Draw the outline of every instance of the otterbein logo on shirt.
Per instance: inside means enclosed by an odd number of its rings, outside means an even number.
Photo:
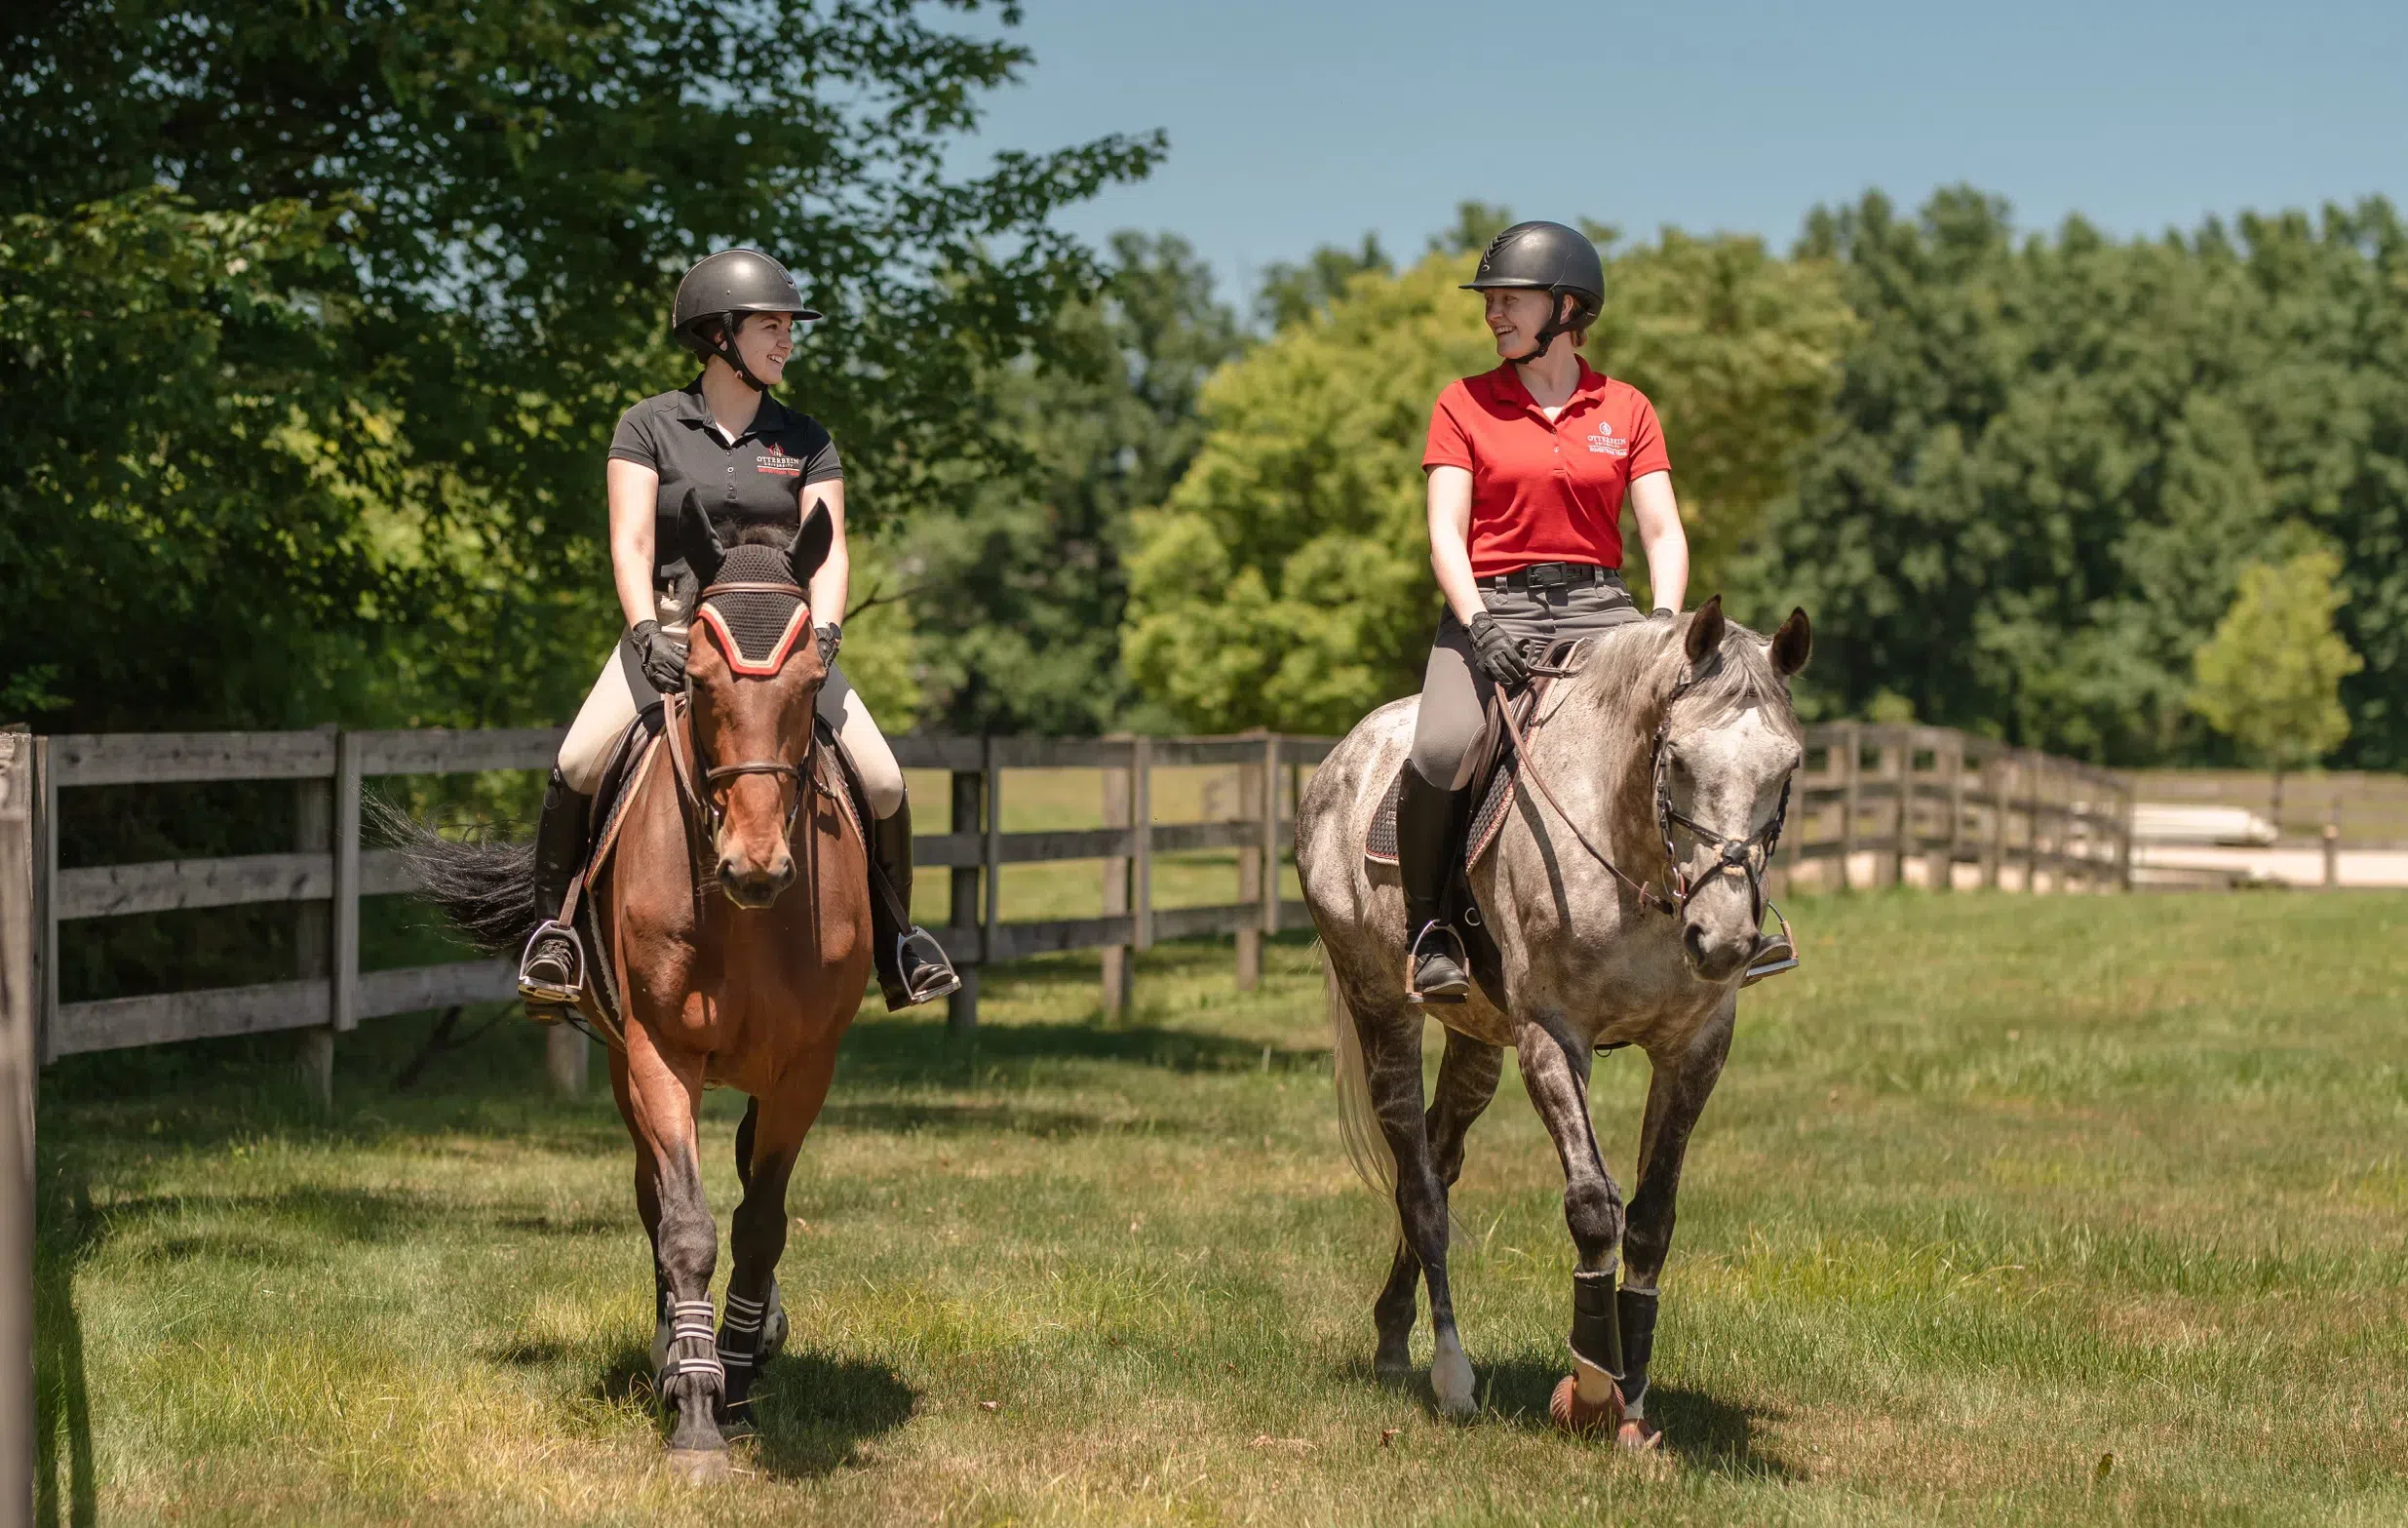
[[[757,470],[761,473],[789,476],[800,476],[804,465],[800,459],[775,452],[761,453],[757,458]]]
[[[1591,453],[1602,453],[1619,458],[1628,455],[1629,443],[1626,437],[1613,434],[1611,422],[1600,421],[1598,432],[1587,437],[1585,443]]]

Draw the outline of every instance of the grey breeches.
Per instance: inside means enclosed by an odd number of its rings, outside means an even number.
[[[623,636],[610,654],[570,728],[558,757],[558,766],[570,789],[590,795],[599,784],[612,741],[641,711],[658,704],[660,699],[638,664],[630,638]],[[880,820],[890,817],[905,803],[905,778],[866,705],[837,667],[832,667],[818,696],[817,713],[835,731],[863,776],[873,814]],[[685,634],[684,614],[666,599],[661,606],[662,629],[678,637]]]
[[[1424,782],[1447,790],[1465,786],[1487,744],[1487,706],[1495,686],[1473,665],[1469,634],[1450,608],[1442,617],[1427,664],[1411,755],[1412,764]],[[1618,578],[1606,584],[1534,592],[1482,590],[1484,606],[1510,637],[1542,646],[1557,640],[1585,637],[1643,618]]]

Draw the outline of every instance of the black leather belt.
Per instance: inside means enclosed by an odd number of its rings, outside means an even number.
[[[1618,569],[1578,563],[1558,562],[1534,565],[1502,573],[1478,577],[1475,582],[1483,589],[1516,591],[1545,590],[1564,587],[1590,587],[1618,581]]]

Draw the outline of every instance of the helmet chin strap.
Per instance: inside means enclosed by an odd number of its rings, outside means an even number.
[[[736,329],[741,320],[739,314],[730,313],[720,315],[719,338],[712,344],[713,353],[725,362],[743,381],[757,391],[765,394],[768,390],[768,384],[756,377],[747,367],[734,343]]]
[[[1563,321],[1565,287],[1552,287],[1548,289],[1550,299],[1550,320],[1538,331],[1533,350],[1526,355],[1511,359],[1511,364],[1524,367],[1533,364],[1544,354],[1558,335],[1568,332],[1570,325]]]

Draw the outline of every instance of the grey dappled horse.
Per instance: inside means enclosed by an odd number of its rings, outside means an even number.
[[[1392,1378],[1408,1371],[1418,1276],[1427,1280],[1435,1344],[1430,1382],[1441,1410],[1459,1417],[1474,1409],[1473,1375],[1457,1335],[1446,1266],[1449,1192],[1460,1172],[1465,1132],[1492,1099],[1509,1047],[1567,1174],[1566,1216],[1575,1247],[1573,1370],[1554,1401],[1558,1421],[1643,1447],[1657,1435],[1644,1415],[1657,1279],[1668,1252],[1683,1154],[1728,1051],[1740,983],[1757,945],[1764,862],[1803,744],[1787,686],[1810,653],[1810,625],[1797,610],[1769,641],[1725,620],[1718,600],[1684,620],[1638,622],[1596,637],[1546,697],[1513,810],[1471,881],[1502,960],[1462,1005],[1418,1008],[1405,1000],[1405,919],[1396,870],[1365,858],[1365,830],[1410,747],[1418,700],[1399,700],[1366,717],[1329,757],[1300,803],[1297,860],[1327,962],[1340,1110],[1348,1148],[1367,1178],[1393,1188],[1401,1234],[1391,1273],[1374,1307],[1378,1371]],[[1647,1052],[1652,1070],[1640,1145],[1637,1193],[1628,1202],[1603,1161],[1587,1105],[1591,1057],[1598,1046],[1625,1043]],[[1434,1100],[1424,1114],[1421,1042],[1425,1015],[1448,1028]],[[1532,786],[1534,767],[1571,822]]]

